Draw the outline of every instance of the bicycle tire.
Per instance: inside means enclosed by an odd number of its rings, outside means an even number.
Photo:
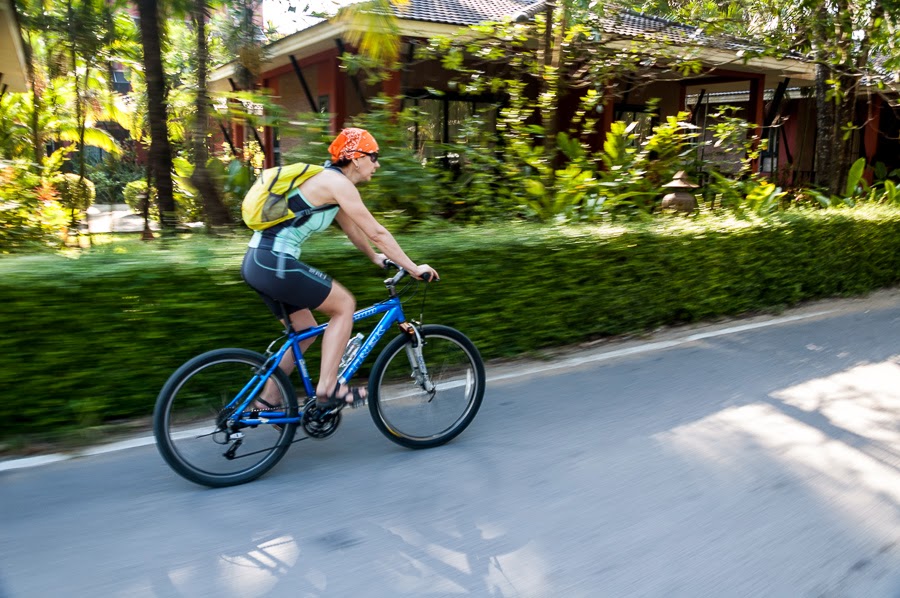
[[[390,440],[402,446],[415,449],[435,447],[447,443],[465,430],[475,417],[482,403],[486,380],[483,361],[475,345],[462,333],[450,327],[438,325],[425,325],[420,328],[423,355],[430,377],[436,385],[436,393],[431,395],[414,381],[410,383],[412,368],[406,353],[407,346],[412,342],[408,334],[402,334],[391,340],[375,361],[369,381],[369,410],[376,427]],[[412,422],[424,419],[424,427],[414,430],[419,425]]]
[[[221,443],[224,432],[211,433],[220,427],[216,422],[224,406],[250,381],[252,376],[265,362],[265,357],[258,353],[242,349],[218,349],[194,357],[172,374],[159,393],[153,415],[154,434],[159,452],[168,465],[181,476],[195,483],[212,487],[232,486],[252,481],[270,470],[284,455],[292,442],[297,424],[285,424],[280,429],[265,423],[239,430],[244,436],[234,459],[224,456],[231,443]],[[281,369],[276,369],[273,376],[285,413],[290,417],[296,417],[298,412],[296,395],[289,378]]]

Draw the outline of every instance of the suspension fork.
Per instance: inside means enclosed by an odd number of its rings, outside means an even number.
[[[429,375],[424,359],[422,350],[423,340],[419,328],[415,324],[408,322],[402,322],[399,327],[410,337],[409,342],[404,347],[412,372],[412,376],[420,387],[433,396],[435,392],[436,388]]]

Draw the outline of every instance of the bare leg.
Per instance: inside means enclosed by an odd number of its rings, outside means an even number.
[[[356,307],[355,299],[347,289],[333,280],[331,291],[326,299],[317,309],[331,317],[323,337],[322,358],[319,381],[316,389],[317,397],[327,397],[332,393],[337,383],[338,369],[341,357],[351,334],[353,322],[353,314]]]
[[[294,312],[290,316],[293,329],[299,331],[316,325],[316,321],[310,310],[305,309]],[[262,399],[272,405],[279,406],[280,401],[273,381],[269,378],[261,394]],[[286,374],[290,374],[295,368],[295,363],[292,349],[289,349],[285,354],[280,362],[279,366]],[[301,342],[300,345],[301,352],[305,352],[311,345],[315,341],[316,337],[312,337]],[[264,405],[256,405],[261,409],[265,407]]]

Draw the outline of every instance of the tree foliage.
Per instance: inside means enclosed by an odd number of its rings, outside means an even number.
[[[838,194],[845,185],[851,164],[859,154],[853,145],[853,132],[860,130],[873,115],[873,99],[880,94],[897,92],[895,75],[900,69],[900,46],[897,35],[900,24],[900,5],[894,0],[648,0],[637,7],[657,14],[700,26],[713,33],[725,33],[756,40],[758,48],[746,53],[805,59],[816,64],[815,94],[817,117],[817,142],[816,165],[817,181],[832,194]],[[862,111],[856,109],[859,99],[867,109]]]
[[[496,138],[488,151],[503,156],[494,166],[509,180],[518,180],[524,172],[529,179],[519,190],[510,190],[533,216],[545,221],[576,209],[584,214],[603,204],[608,194],[599,192],[596,173],[603,162],[598,154],[591,155],[591,148],[598,145],[597,133],[604,110],[610,110],[612,100],[654,80],[660,63],[673,70],[690,71],[696,69],[696,54],[689,49],[671,46],[653,47],[633,43],[621,36],[599,41],[608,10],[619,10],[595,1],[549,1],[541,11],[518,19],[480,25],[453,36],[433,39],[419,58],[440,61],[443,67],[456,74],[452,85],[463,95],[491,97],[497,101]],[[647,192],[645,183],[643,191],[623,190],[620,199],[628,198],[630,206]],[[650,156],[671,166],[676,163],[649,147]],[[661,128],[657,140],[668,129]]]

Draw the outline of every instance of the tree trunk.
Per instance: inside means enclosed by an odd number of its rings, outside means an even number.
[[[36,57],[30,31],[24,36],[26,52],[26,69],[32,95],[32,109],[30,121],[30,134],[34,150],[34,163],[39,174],[43,171],[45,154],[44,149],[43,132],[40,126],[40,114],[43,108],[43,100],[42,96],[43,82],[37,80],[37,70],[35,66]]]
[[[78,72],[77,47],[75,36],[75,21],[72,0],[68,0],[67,5],[67,18],[69,29],[69,49],[71,64],[71,71],[74,77],[76,123],[79,139],[77,144],[78,156],[78,165],[79,183],[83,182],[85,175],[84,118],[84,105],[81,92],[81,79]],[[67,236],[70,240],[74,236],[76,243],[80,245],[80,207],[76,207],[79,202],[73,202],[69,230]]]
[[[842,92],[840,99],[837,103],[836,108],[835,136],[836,140],[836,150],[833,157],[833,188],[828,189],[835,195],[841,195],[845,192],[846,183],[852,163],[857,157],[854,151],[853,134],[845,134],[845,128],[856,126],[856,114],[857,86],[858,80],[852,76],[842,75],[839,79]]]
[[[835,133],[835,116],[833,103],[828,101],[826,95],[830,84],[826,82],[832,78],[831,69],[821,62],[816,67],[815,91],[816,103],[816,122],[815,181],[819,185],[832,190],[833,168],[833,152],[836,142]]]
[[[32,78],[32,101],[31,132],[32,142],[34,146],[34,162],[39,172],[43,171],[45,160],[44,144],[42,130],[40,124],[40,112],[42,109],[42,95],[40,91]]]
[[[151,167],[156,185],[157,199],[163,231],[175,228],[175,209],[172,174],[173,165],[167,127],[167,92],[165,83],[162,59],[158,5],[157,0],[137,0],[136,4],[139,12],[141,40],[143,49],[148,101],[148,116],[151,138],[149,157]]]
[[[207,15],[207,0],[195,0],[193,15],[197,39],[197,69],[198,85],[196,101],[196,118],[193,129],[193,150],[195,165],[191,180],[200,195],[207,227],[228,225],[233,223],[230,213],[224,204],[218,188],[207,167],[207,163],[209,159],[207,143],[208,111],[209,100],[207,86],[207,68],[208,56],[206,19]]]
[[[541,88],[539,97],[545,93],[556,95],[555,93],[558,82],[554,68],[559,66],[554,50],[554,34],[553,30],[556,5],[555,0],[546,1],[545,14],[546,20],[544,34],[542,56]],[[553,163],[555,144],[555,133],[556,117],[555,110],[541,110],[542,126],[544,130],[544,145],[547,158]]]

